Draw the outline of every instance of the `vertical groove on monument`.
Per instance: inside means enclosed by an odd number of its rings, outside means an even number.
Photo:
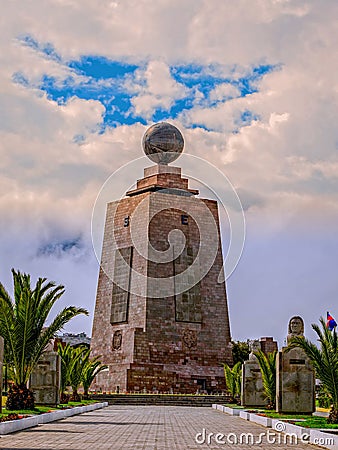
[[[223,265],[217,201],[195,197],[199,192],[188,189],[188,179],[181,178],[181,168],[168,166],[183,149],[183,139],[176,127],[162,122],[150,128],[144,138],[146,155],[159,164],[145,169],[144,178],[138,181],[136,189],[128,192],[126,198],[107,204],[106,218],[91,344],[93,355],[102,355],[101,359],[110,369],[100,373],[94,387],[103,391],[148,391],[194,393],[198,390],[216,392],[225,389],[222,362],[232,363],[230,329],[225,284],[217,281]],[[170,150],[170,133],[174,133],[174,150]],[[177,151],[177,140],[182,147]],[[158,154],[151,151],[156,147]]]

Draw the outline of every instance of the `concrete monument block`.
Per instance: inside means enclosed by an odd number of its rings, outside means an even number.
[[[2,389],[2,380],[3,366],[4,348],[4,341],[3,337],[0,336],[0,414],[2,410],[2,403],[1,399]]]
[[[298,348],[294,348],[287,352],[287,347],[283,347],[277,356],[276,369],[276,406],[277,412],[286,413],[312,413],[315,409],[315,376],[313,367],[311,362],[302,349]],[[291,318],[289,322],[287,342],[294,336],[304,336],[304,323],[302,317],[296,316]]]
[[[256,340],[251,343],[251,352],[249,356],[249,360],[245,361],[242,367],[241,401],[241,406],[252,406],[256,407],[265,406],[267,402],[264,392],[260,367],[257,358],[254,353],[261,349],[260,341]]]
[[[60,398],[59,394],[60,390],[60,377],[61,363],[60,356],[55,352],[45,352],[40,359],[30,378],[30,388],[34,393],[35,402],[39,404],[48,404],[52,405],[60,403]]]

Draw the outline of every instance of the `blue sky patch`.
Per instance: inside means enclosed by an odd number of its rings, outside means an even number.
[[[135,70],[140,66],[125,63],[117,61],[113,61],[108,59],[104,57],[96,56],[82,56],[80,60],[75,61],[71,61],[68,65],[77,72],[82,74],[88,77],[92,77],[95,79],[100,79],[123,78],[126,74],[135,72]]]
[[[75,255],[82,250],[83,245],[81,237],[74,237],[76,238],[62,240],[48,243],[39,247],[37,254],[38,257],[45,257],[51,256],[55,257],[60,258],[66,254],[70,254]]]
[[[18,41],[24,46],[30,47],[31,48],[37,52],[42,54],[47,58],[52,59],[58,62],[61,62],[61,58],[60,56],[56,51],[54,47],[51,43],[40,43],[34,38],[30,35],[23,35],[18,37]]]
[[[220,102],[232,100],[225,97],[221,99],[210,98],[210,94],[217,86],[226,83],[236,88],[239,98],[249,95],[259,90],[259,82],[263,76],[279,67],[266,64],[247,68],[243,76],[243,70],[238,71],[236,67],[217,65],[211,65],[207,66],[192,64],[170,66],[170,73],[173,80],[185,87],[185,94],[178,99],[175,99],[170,107],[161,106],[161,99],[155,103],[159,105],[151,112],[151,118],[136,114],[132,101],[139,94],[148,94],[146,80],[142,78],[142,71],[148,66],[146,61],[141,65],[131,64],[126,62],[108,59],[98,55],[82,56],[79,60],[63,61],[51,43],[40,43],[33,37],[29,35],[18,37],[19,42],[24,46],[29,47],[43,58],[51,59],[63,66],[67,75],[61,79],[50,73],[45,73],[37,83],[33,84],[24,72],[18,72],[12,75],[13,81],[27,88],[35,88],[45,92],[49,98],[61,104],[65,103],[74,96],[82,99],[99,101],[106,107],[102,125],[99,133],[103,133],[106,127],[114,127],[124,124],[130,125],[137,122],[145,124],[150,120],[154,122],[177,117],[181,114],[190,110],[197,105],[203,108],[210,108]],[[236,123],[236,128],[247,125],[253,120],[258,119],[252,111],[243,111]],[[85,136],[75,136],[74,142],[82,143]],[[190,127],[203,126],[203,124],[191,123]]]

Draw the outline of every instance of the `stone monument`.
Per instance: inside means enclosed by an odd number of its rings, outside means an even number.
[[[275,341],[274,342],[273,337],[261,337],[260,340],[261,349],[266,355],[269,353],[273,353],[274,351],[278,351],[278,346],[277,341]]]
[[[180,168],[169,166],[182,152],[184,144],[183,136],[177,128],[170,124],[163,122],[149,128],[143,137],[143,147],[146,154],[156,165],[144,169],[144,178],[137,181],[136,188],[127,192],[125,197],[107,205],[104,235],[91,342],[93,356],[101,355],[101,359],[110,369],[99,374],[93,387],[101,391],[174,392],[190,393],[201,392],[219,392],[225,389],[225,383],[222,362],[232,363],[231,341],[225,282],[217,282],[223,266],[217,201],[198,198],[198,191],[189,189],[188,179],[182,177]]]
[[[60,403],[60,382],[61,362],[60,357],[57,352],[51,351],[45,351],[42,355],[37,364],[37,365],[31,375],[29,386],[33,392],[35,401],[37,404],[56,405]]]
[[[283,347],[281,351],[277,354],[276,369],[276,406],[277,412],[284,413],[311,413],[315,411],[315,375],[312,363],[301,348],[293,348],[287,352],[287,347]],[[297,336],[304,336],[304,324],[303,319],[299,316],[295,316],[290,319],[288,327],[287,343],[289,344],[292,337]]]
[[[253,354],[261,349],[261,344],[259,340],[252,341],[250,346],[251,352],[249,356],[249,360],[245,361],[242,367],[241,399],[241,406],[259,407],[267,405],[267,400],[264,392],[261,372],[257,357]]]
[[[2,393],[3,371],[3,367],[4,349],[4,341],[3,337],[0,336],[0,414],[2,410],[2,401],[1,399]]]

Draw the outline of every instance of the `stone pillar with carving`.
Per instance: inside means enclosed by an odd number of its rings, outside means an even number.
[[[34,394],[35,401],[37,404],[56,405],[60,403],[60,385],[61,363],[60,357],[57,352],[51,351],[46,351],[41,356],[30,378],[30,388]]]
[[[253,354],[261,349],[261,344],[258,340],[254,340],[251,344],[251,352],[249,356],[249,360],[245,361],[242,367],[241,401],[242,406],[258,407],[265,406],[267,402],[263,387],[262,378],[261,372],[257,357]]]
[[[310,414],[315,411],[315,373],[311,362],[305,353],[301,348],[294,348],[287,352],[287,347],[283,347],[281,351],[277,354],[276,369],[276,411],[282,413],[295,413]],[[287,341],[288,345],[292,337],[297,336],[304,336],[304,323],[302,318],[298,316],[294,316],[289,320]]]

